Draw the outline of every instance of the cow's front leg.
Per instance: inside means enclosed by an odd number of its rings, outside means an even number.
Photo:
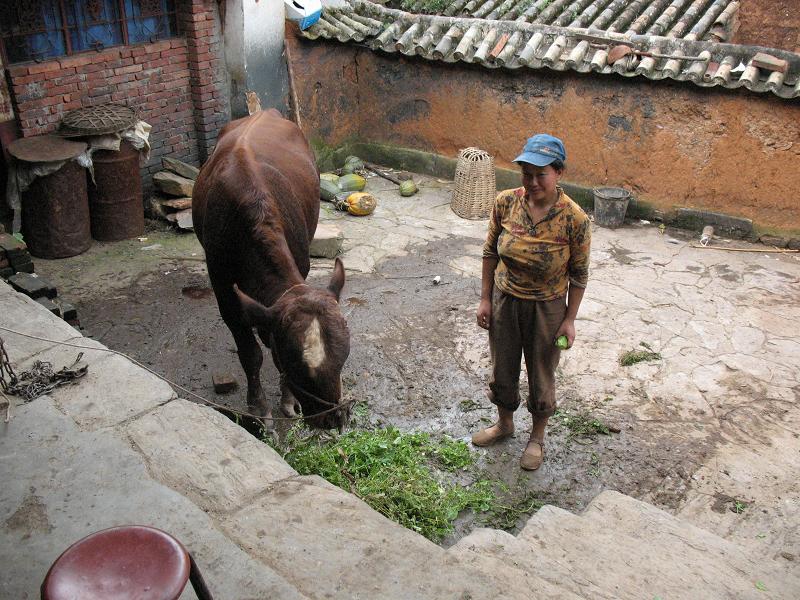
[[[271,423],[271,403],[266,396],[260,383],[260,370],[263,363],[263,354],[253,333],[252,327],[245,322],[238,307],[238,302],[233,295],[232,289],[226,286],[221,288],[224,292],[217,294],[218,303],[222,317],[232,334],[236,345],[239,358],[247,380],[247,403],[249,412],[262,418],[266,427]],[[221,289],[215,285],[215,291]]]
[[[302,409],[301,405],[292,392],[286,381],[286,376],[281,372],[280,378],[281,400],[281,411],[288,417],[298,417]]]
[[[265,419],[272,419],[271,401],[265,395],[260,379],[260,370],[263,363],[263,354],[250,328],[246,327],[240,332],[234,332],[234,336],[240,361],[247,380],[247,403],[249,411]]]

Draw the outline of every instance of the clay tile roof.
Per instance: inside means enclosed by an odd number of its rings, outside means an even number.
[[[688,82],[704,87],[744,88],[760,93],[771,92],[784,99],[800,97],[800,55],[787,51],[727,43],[739,6],[739,0],[451,0],[438,15],[418,14],[412,11],[423,5],[424,0],[407,0],[412,12],[387,8],[378,3],[365,0],[346,0],[340,8],[327,7],[318,23],[302,34],[309,39],[321,38],[365,44],[375,50],[420,56],[429,60],[476,63],[489,68],[547,68],[558,71],[592,72],[630,77],[643,76],[650,80],[669,79]]]

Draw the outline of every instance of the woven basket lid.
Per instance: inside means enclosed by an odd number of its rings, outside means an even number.
[[[118,104],[104,104],[96,106],[82,108],[67,113],[63,118],[59,127],[58,134],[64,137],[94,136],[119,132],[127,129],[134,125],[137,119],[136,114],[130,107]]]

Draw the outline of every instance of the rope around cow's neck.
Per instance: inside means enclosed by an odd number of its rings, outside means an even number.
[[[303,283],[294,284],[283,292],[273,303],[273,305],[279,301],[286,295],[291,291],[296,288],[302,286],[310,287],[307,283],[303,282]]]
[[[105,352],[118,355],[130,361],[178,390],[187,394],[199,400],[205,404],[230,414],[242,417],[247,417],[262,421],[265,420],[296,421],[315,418],[344,408],[355,402],[354,398],[313,415],[290,417],[279,417],[259,415],[235,410],[207,399],[192,391],[168,379],[125,353],[106,348],[100,348],[61,341],[53,340],[39,336],[28,334],[2,326],[0,326],[0,330],[27,338],[54,344],[86,350]],[[332,405],[330,402],[322,401],[323,404]]]
[[[348,404],[337,404],[323,399],[306,390],[298,384],[289,376],[284,368],[276,347],[274,333],[270,333],[270,348],[273,353],[275,365],[279,373],[285,380],[289,386],[294,388],[299,391],[304,395],[324,405],[339,408]]]

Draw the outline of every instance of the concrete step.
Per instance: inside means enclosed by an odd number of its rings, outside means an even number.
[[[49,340],[56,342],[75,341],[82,339],[81,334],[68,324],[50,313],[34,300],[14,290],[4,282],[0,281],[0,304],[3,310],[0,314],[0,325],[26,335],[18,335],[0,329],[0,338],[2,338],[11,363],[16,366],[19,362],[37,353],[54,346]]]
[[[481,571],[498,580],[498,588],[503,589],[509,581],[519,580],[535,582],[530,585],[529,598],[591,598],[599,600],[613,600],[615,596],[606,592],[590,581],[579,576],[570,577],[568,581],[557,581],[546,576],[545,571],[549,567],[538,561],[536,554],[528,543],[506,532],[492,529],[480,528],[473,531],[448,549],[448,553],[456,558],[462,566]]]
[[[708,547],[718,547],[725,542],[705,531],[706,544],[696,545],[686,540],[664,544],[665,534],[658,533],[657,523],[643,532],[632,523],[629,533],[616,527],[614,519],[608,522],[594,514],[584,518],[554,507],[545,507],[529,520],[519,537],[539,552],[567,563],[569,567],[564,576],[579,574],[605,590],[611,590],[617,598],[685,598],[736,599],[797,598],[796,590],[790,594],[791,585],[780,579],[773,565],[766,564],[743,570],[725,560],[725,555],[736,556],[735,546],[728,546],[724,555],[707,552]],[[694,531],[695,541],[703,536]]]
[[[593,561],[589,561],[587,572],[586,565],[573,565],[573,558],[553,544],[516,537],[505,532],[489,529],[477,529],[462,539],[449,550],[464,561],[470,553],[494,558],[502,563],[511,565],[520,572],[535,574],[554,586],[557,586],[566,593],[582,598],[590,598],[600,600],[613,600],[625,597],[618,582],[610,582],[604,577],[598,577],[591,567]],[[537,514],[547,515],[556,514],[568,518],[580,519],[573,514],[553,506],[544,506]]]
[[[609,529],[634,538],[646,539],[652,545],[671,553],[683,553],[687,547],[740,573],[753,576],[758,575],[763,583],[772,582],[769,587],[777,591],[791,592],[790,597],[800,597],[800,575],[788,572],[783,562],[766,559],[764,552],[756,552],[737,543],[730,541],[646,503],[609,489],[592,500],[582,516],[603,525]]]
[[[419,535],[385,518],[356,497],[347,493],[316,476],[297,476],[274,482],[264,495],[254,499],[241,510],[219,517],[218,524],[224,534],[250,555],[283,577],[302,593],[312,598],[473,599],[502,597],[524,599],[551,597],[550,594],[531,595],[540,585],[558,598],[574,598],[534,576],[525,574],[501,563],[476,556],[465,562]]]
[[[580,597],[619,599],[663,598],[754,599],[799,597],[796,580],[789,579],[770,561],[759,563],[748,558],[735,545],[633,499],[619,498],[620,494],[607,494],[597,500],[584,517],[552,506],[545,506],[530,519],[518,537],[491,530],[475,530],[450,550],[464,560],[465,555],[477,554],[495,559],[520,571],[531,573]]]

